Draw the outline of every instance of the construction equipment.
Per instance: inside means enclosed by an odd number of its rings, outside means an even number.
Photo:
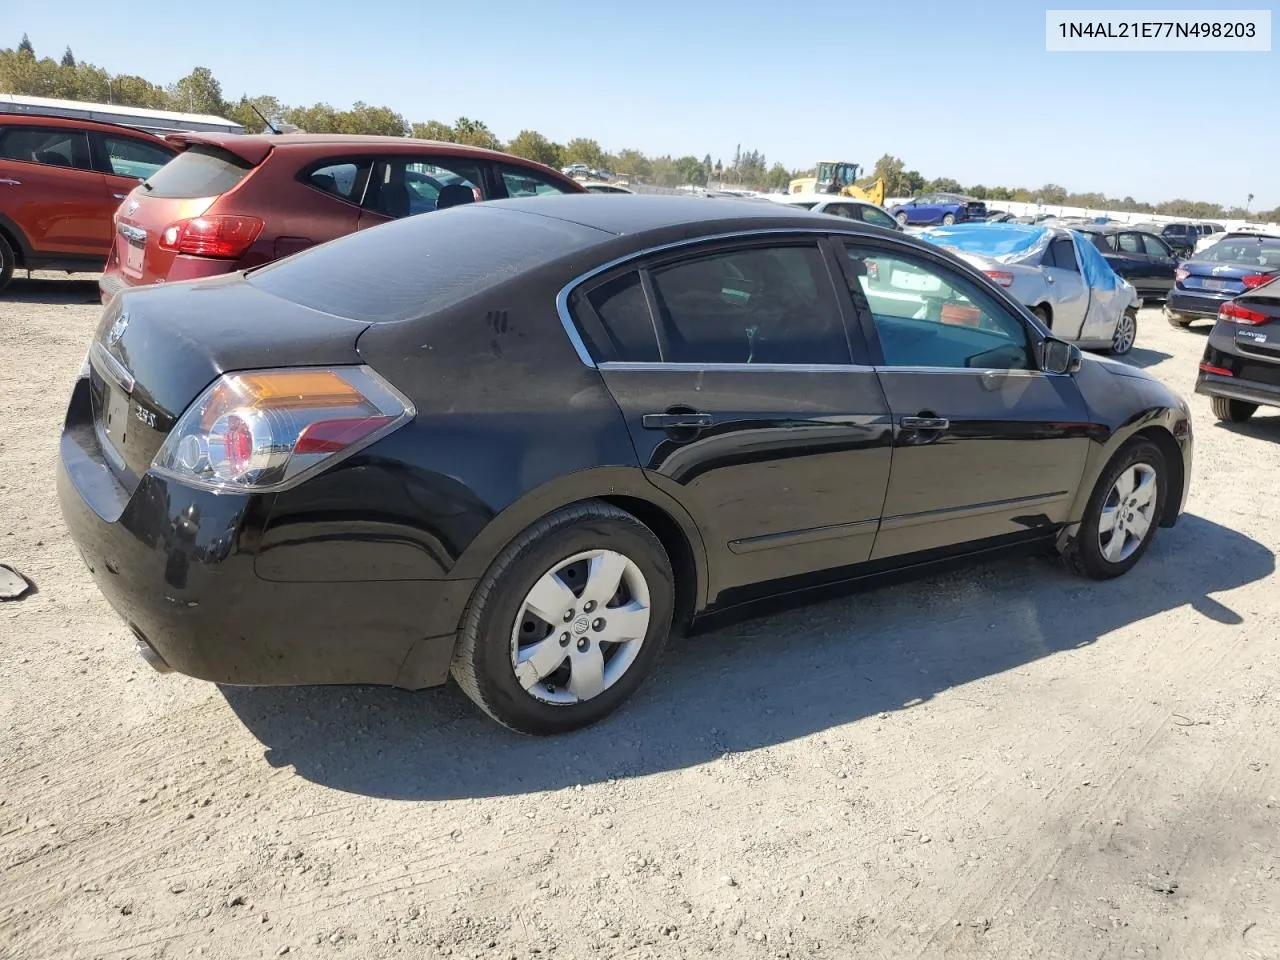
[[[886,182],[881,178],[865,188],[856,186],[860,170],[859,164],[843,161],[821,161],[816,164],[816,176],[799,178],[789,181],[788,193],[805,193],[809,192],[847,196],[883,206],[886,192]]]

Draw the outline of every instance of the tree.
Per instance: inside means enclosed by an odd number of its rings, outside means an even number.
[[[401,115],[384,106],[373,106],[357,101],[349,111],[340,111],[338,117],[338,132],[346,134],[373,135],[403,137],[409,133],[409,126]]]
[[[248,132],[269,132],[263,121],[263,117],[273,125],[287,123],[284,119],[285,109],[275,97],[269,96],[248,97],[242,96],[237,104],[226,112],[225,117],[238,123]]]
[[[912,186],[907,179],[903,161],[892,155],[884,154],[875,163],[872,174],[873,179],[883,179],[885,183],[885,188],[887,196],[902,196],[912,192]]]
[[[443,142],[456,142],[456,134],[452,127],[440,121],[432,120],[423,123],[413,123],[411,130],[411,136],[415,138]]]
[[[189,74],[178,81],[169,88],[169,93],[174,109],[185,112],[220,116],[227,111],[227,106],[222,97],[221,87],[209,68],[198,66]]]
[[[958,193],[962,191],[962,185],[957,181],[951,178],[944,177],[935,179],[929,182],[926,188],[928,192]]]
[[[707,185],[707,171],[701,162],[694,156],[686,155],[673,162],[680,185],[687,184],[702,186]]]
[[[338,132],[340,121],[338,111],[326,103],[318,103],[308,107],[293,107],[286,109],[284,119],[304,132],[317,133],[334,133]]]
[[[34,59],[35,55],[34,49],[28,35],[25,31],[17,48],[17,53],[28,56]]]
[[[1037,192],[1041,202],[1048,204],[1062,204],[1066,202],[1068,193],[1065,188],[1055,184],[1050,183],[1045,185]]]
[[[645,180],[651,177],[653,172],[649,158],[640,150],[633,148],[625,148],[617,154],[615,172],[624,173],[641,180]]]
[[[466,117],[460,117],[453,126],[457,143],[494,150],[501,149],[501,143],[484,122],[472,120]]]
[[[988,189],[983,185],[975,185],[968,188],[967,194],[975,199],[982,200],[990,199]]]
[[[552,167],[561,167],[561,148],[536,131],[524,129],[506,145],[506,152]]]
[[[786,189],[792,178],[791,172],[780,163],[775,163],[768,173],[765,180],[764,186],[769,189]]]
[[[567,163],[584,163],[593,168],[604,166],[604,152],[597,140],[579,137],[569,141],[564,152],[564,158]]]

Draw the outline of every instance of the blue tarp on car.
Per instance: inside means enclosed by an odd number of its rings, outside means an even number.
[[[1058,227],[1002,222],[978,222],[928,228],[920,232],[920,237],[944,248],[980,256],[1002,263],[1016,262],[1037,257],[1055,236],[1067,235],[1072,240],[1080,268],[1087,285],[1094,290],[1115,290],[1122,286],[1123,281],[1089,239],[1077,232]]]

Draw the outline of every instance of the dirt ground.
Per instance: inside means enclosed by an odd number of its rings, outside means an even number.
[[[1100,585],[1077,580],[1044,561],[1009,561],[808,608],[674,644],[654,680],[612,721],[571,737],[538,741],[503,732],[450,687],[414,694],[375,688],[230,689],[151,671],[97,591],[62,528],[52,482],[63,404],[99,313],[91,282],[16,281],[0,302],[0,558],[27,573],[40,592],[0,608],[0,955],[6,958],[507,957],[1062,957],[1280,957],[1280,637],[1273,574],[1280,537],[1280,416],[1229,429],[1214,423],[1205,398],[1193,397],[1198,447],[1188,512],[1127,578]],[[1145,309],[1132,358],[1190,398],[1204,330],[1176,331]]]

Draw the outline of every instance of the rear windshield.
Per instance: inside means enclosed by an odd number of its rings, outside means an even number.
[[[423,317],[461,301],[493,286],[582,250],[608,238],[602,231],[557,219],[516,212],[486,203],[459,207],[401,219],[349,235],[249,272],[247,281],[269,293],[316,310],[369,323],[395,322]]]
[[[150,195],[159,198],[179,198],[186,199],[219,196],[238,184],[252,168],[252,164],[224,150],[210,145],[196,144],[180,154],[150,177],[144,184]]]
[[[1280,239],[1249,239],[1227,238],[1212,245],[1195,257],[1202,261],[1262,266],[1280,266]]]

